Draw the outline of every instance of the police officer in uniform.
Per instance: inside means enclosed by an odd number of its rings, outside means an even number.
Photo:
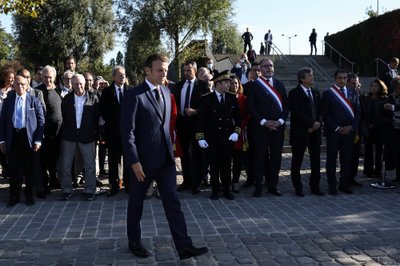
[[[222,186],[222,191],[225,198],[233,200],[234,196],[231,192],[231,160],[233,145],[238,139],[240,132],[240,112],[237,100],[234,94],[228,92],[230,81],[228,71],[223,71],[213,78],[215,89],[213,92],[204,95],[201,99],[198,116],[198,124],[196,137],[201,148],[206,149],[210,166],[210,181],[212,189],[211,199],[215,200],[219,198],[219,194]]]

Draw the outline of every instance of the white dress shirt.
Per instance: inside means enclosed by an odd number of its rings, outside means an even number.
[[[184,111],[185,104],[186,92],[188,88],[188,81],[186,81],[183,87],[182,87],[180,103],[181,103],[181,108],[180,113],[184,115],[185,114]],[[195,82],[195,78],[194,77],[191,81],[190,79],[190,87],[189,105],[189,109],[190,107],[190,101],[193,90],[193,87]]]
[[[77,129],[79,129],[81,125],[83,111],[85,102],[87,97],[86,92],[81,96],[79,96],[74,93],[74,102],[76,119],[76,123]]]

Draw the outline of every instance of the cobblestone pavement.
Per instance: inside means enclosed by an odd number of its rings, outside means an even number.
[[[45,201],[37,199],[35,206],[27,207],[22,203],[12,208],[5,208],[9,188],[3,183],[0,187],[0,265],[227,265],[231,266],[238,265],[400,265],[400,227],[399,188],[388,190],[377,190],[369,186],[373,179],[363,178],[361,167],[359,180],[363,183],[363,188],[356,188],[354,195],[339,194],[335,196],[328,195],[321,197],[311,195],[306,185],[309,173],[308,160],[304,162],[303,180],[306,196],[302,198],[296,197],[290,182],[290,154],[284,154],[279,189],[284,193],[284,197],[275,197],[265,192],[262,198],[255,198],[251,196],[253,189],[242,189],[233,202],[223,199],[213,201],[209,199],[210,191],[206,190],[195,196],[188,193],[181,193],[181,203],[187,222],[189,232],[197,246],[207,245],[211,251],[206,255],[182,261],[178,261],[160,200],[155,197],[146,201],[142,224],[143,230],[143,244],[153,253],[152,257],[145,259],[136,258],[128,250],[126,232],[126,218],[127,194],[121,193],[111,198],[100,196],[93,202],[81,201],[78,190],[68,202],[57,201],[61,192],[55,190]],[[323,167],[322,189],[327,191],[325,171]]]

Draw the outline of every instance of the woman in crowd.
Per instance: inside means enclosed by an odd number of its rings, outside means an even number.
[[[382,173],[382,160],[384,139],[383,136],[387,130],[390,123],[385,117],[382,112],[384,112],[383,105],[388,102],[388,91],[386,86],[383,81],[376,79],[371,82],[369,93],[365,98],[365,117],[368,129],[367,134],[365,137],[365,147],[364,170],[364,174],[369,177],[381,177]]]
[[[247,97],[243,93],[243,88],[238,77],[235,75],[231,77],[230,92],[236,94],[237,99],[241,115],[241,130],[242,134],[240,136],[238,141],[234,143],[233,151],[232,156],[233,163],[232,174],[232,191],[239,194],[239,178],[241,173],[244,155],[244,151],[246,150],[247,144],[247,132],[246,128],[249,121],[249,115],[247,109],[247,103],[246,105]]]

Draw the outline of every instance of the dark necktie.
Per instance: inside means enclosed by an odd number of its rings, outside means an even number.
[[[121,105],[123,98],[122,89],[120,88],[118,88],[119,94],[119,102]]]
[[[307,94],[309,98],[311,103],[313,103],[313,98],[311,92],[311,90],[309,89],[307,89]]]
[[[159,88],[155,86],[154,91],[155,98],[159,106],[162,113],[164,113],[164,105],[162,96]]]
[[[343,88],[340,89],[340,90],[344,96],[346,98],[347,98],[345,93],[345,89]]]
[[[184,109],[189,108],[190,102],[190,95],[191,85],[191,81],[188,81],[188,83],[185,96]]]
[[[222,94],[221,93],[220,98],[221,96],[220,103],[222,106],[225,102],[224,98],[224,94]]]

